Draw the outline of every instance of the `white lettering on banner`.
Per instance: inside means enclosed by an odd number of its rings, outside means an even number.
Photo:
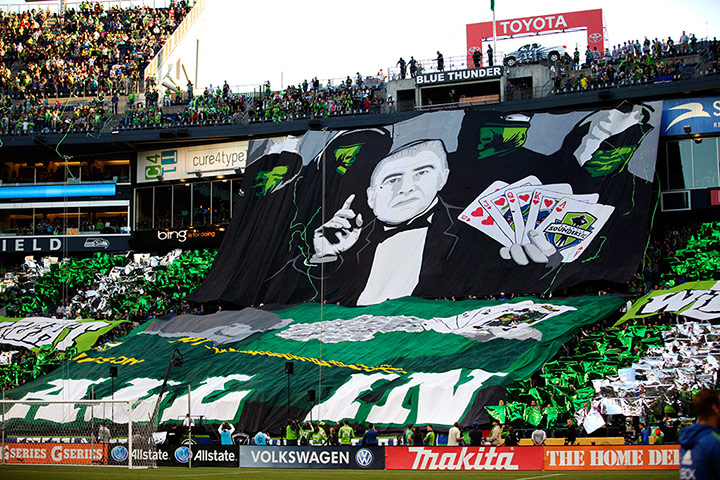
[[[48,240],[47,246],[49,251],[56,251],[62,249],[62,243],[61,239],[55,238],[51,238],[49,239],[40,237],[42,238],[32,238],[32,244],[29,251],[43,251],[44,241]],[[9,244],[7,239],[3,239],[0,243],[0,251],[5,252],[24,252],[26,247],[25,240],[31,240],[30,238],[24,238],[20,239],[11,240]],[[11,250],[7,250],[9,246]]]
[[[297,451],[288,451],[271,449],[270,451],[266,450],[260,451],[252,451],[251,455],[253,463],[277,464],[321,464],[346,465],[350,463],[350,453],[345,451],[309,451],[305,450]]]
[[[237,374],[224,377],[219,376],[206,378],[198,387],[192,389],[190,411],[195,415],[202,415],[206,418],[219,422],[226,421],[234,422],[239,414],[243,400],[253,390],[242,390],[230,391],[225,384],[237,382],[247,382],[255,376]],[[162,415],[162,422],[169,420],[183,417],[188,410],[188,393],[177,397],[171,406],[165,409]],[[206,397],[218,398],[211,402],[206,401]]]
[[[445,452],[441,455],[431,449],[422,447],[409,447],[408,451],[415,454],[412,466],[412,470],[518,470],[519,466],[513,463],[514,452],[508,452],[496,453],[495,447],[475,447],[463,447],[456,452]]]
[[[487,380],[493,376],[502,377],[507,374],[503,372],[491,373],[479,369],[471,371],[468,375],[469,379],[458,385],[462,369],[457,369],[446,372],[438,373],[426,373],[420,372],[412,374],[407,382],[391,390],[383,405],[374,405],[365,421],[377,423],[384,423],[405,424],[411,410],[403,407],[412,388],[419,387],[416,411],[416,424],[432,423],[446,425],[451,425],[460,418],[468,407],[473,398],[476,391],[480,389]]]
[[[579,450],[551,450],[546,452],[550,459],[550,466],[560,466],[564,467],[569,466],[581,466],[585,465],[584,451]]]
[[[98,399],[99,400],[130,400],[134,402],[141,400],[139,403],[134,403],[133,410],[133,417],[135,420],[145,421],[150,419],[158,396],[149,394],[162,385],[162,380],[151,378],[133,378],[112,394]],[[85,410],[84,421],[89,422],[93,416],[96,419],[112,419],[114,423],[121,424],[126,424],[129,420],[129,412],[126,405],[120,404],[113,404],[112,409],[107,405],[96,405]],[[177,381],[169,380],[167,384],[170,387],[180,384]],[[168,394],[167,390],[162,397],[165,398]],[[111,381],[108,377],[102,381]]]
[[[167,451],[163,450],[153,450],[137,449],[133,449],[133,460],[139,460],[166,461],[169,459],[169,455]]]
[[[67,401],[87,399],[87,393],[90,386],[102,383],[105,379],[94,380],[80,379],[56,379],[48,382],[49,388],[29,393],[18,400],[27,400],[60,400]],[[68,423],[77,421],[79,409],[74,405],[68,404],[51,405],[38,408],[34,418],[38,420],[46,420],[58,423]],[[5,414],[5,419],[20,418],[25,419],[29,412],[32,405],[17,403],[10,408]]]
[[[503,68],[498,66],[494,67],[486,67],[445,72],[429,74],[424,74],[416,76],[416,82],[418,85],[435,83],[460,81],[486,78],[501,77],[503,74]]]
[[[161,231],[157,231],[157,238],[161,241],[172,240],[173,238],[178,239],[179,242],[185,242],[187,238],[187,230],[183,230],[179,231],[167,231],[169,232]]]
[[[680,312],[684,316],[700,320],[711,320],[720,317],[720,291],[716,290],[684,290],[677,292],[673,292],[652,297],[638,311],[638,315],[645,315],[664,312]]]
[[[498,22],[500,26],[501,30],[500,34],[504,35],[521,33],[526,33],[540,31],[567,28],[567,23],[563,15],[551,15],[543,17],[532,17],[525,19],[518,19]]]
[[[680,450],[676,448],[673,449],[655,449],[649,450],[649,465],[654,466],[680,466]]]
[[[111,325],[109,322],[101,321],[86,322],[53,320],[37,317],[33,317],[11,322],[0,322],[0,344],[8,344],[27,348],[40,347],[46,345],[54,345],[56,349],[63,351],[75,345],[75,340],[80,336],[86,333],[96,331]],[[63,339],[55,345],[55,343],[62,335]]]
[[[608,449],[604,450],[594,450],[590,451],[590,466],[605,466],[609,467],[618,466],[639,466],[643,465],[643,453],[642,449]]]
[[[192,461],[215,462],[236,462],[237,460],[235,453],[230,451],[211,451],[203,449],[196,451]]]
[[[715,110],[713,113],[713,116],[720,117],[720,100],[716,100],[718,101],[714,101],[713,106]]]
[[[306,417],[306,421],[310,418],[322,418],[327,421],[340,422],[346,418],[355,418],[361,405],[357,400],[361,396],[371,390],[373,386],[379,389],[378,382],[388,382],[400,377],[396,374],[390,374],[374,373],[369,375],[361,374],[354,374],[350,376],[349,380],[339,387],[329,399],[313,407]]]

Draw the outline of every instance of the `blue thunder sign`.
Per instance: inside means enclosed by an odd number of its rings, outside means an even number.
[[[660,134],[664,136],[686,136],[685,125],[690,127],[690,134],[697,134],[720,133],[720,96],[699,98],[664,100]]]

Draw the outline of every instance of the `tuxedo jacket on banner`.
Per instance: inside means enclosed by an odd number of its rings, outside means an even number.
[[[426,213],[401,226],[387,226],[375,219],[362,228],[361,236],[349,250],[338,255],[335,261],[324,263],[325,295],[328,302],[339,302],[345,305],[367,305],[379,303],[385,300],[409,295],[422,296],[424,291],[436,291],[440,280],[437,276],[442,264],[446,269],[459,238],[455,232],[457,216],[462,209],[446,204],[439,196],[437,204]],[[302,257],[296,257],[289,269],[297,274],[310,277],[319,286],[321,268],[319,264],[310,264]],[[281,272],[284,276],[290,272]]]

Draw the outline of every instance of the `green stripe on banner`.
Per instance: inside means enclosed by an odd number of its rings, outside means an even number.
[[[207,315],[185,315],[168,320],[156,320],[136,329],[121,344],[103,352],[91,351],[79,354],[70,363],[37,380],[7,392],[8,399],[49,399],[61,384],[67,397],[85,398],[93,386],[97,399],[112,397],[108,365],[118,365],[118,376],[115,380],[115,399],[127,398],[139,401],[134,418],[147,422],[174,349],[183,354],[184,365],[172,369],[158,419],[162,422],[180,422],[186,413],[190,386],[193,415],[203,415],[206,422],[229,421],[248,432],[263,428],[279,433],[287,421],[287,378],[284,367],[287,360],[295,363],[290,399],[290,415],[337,423],[347,418],[355,422],[372,422],[383,428],[398,428],[409,423],[448,427],[457,421],[471,423],[484,413],[483,406],[489,404],[484,388],[510,386],[515,380],[524,379],[554,357],[561,346],[581,328],[617,312],[624,300],[611,296],[596,296],[579,298],[543,300],[521,297],[507,302],[472,300],[460,301],[433,301],[408,297],[362,308],[310,303],[270,312],[250,308]],[[318,402],[314,407],[306,401],[306,392],[316,389]]]

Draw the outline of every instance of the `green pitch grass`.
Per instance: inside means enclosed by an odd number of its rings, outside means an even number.
[[[20,465],[0,465],[0,479],[17,480],[109,480],[160,479],[177,480],[238,478],[252,475],[267,480],[275,479],[284,480],[304,480],[363,479],[392,479],[397,480],[414,479],[420,477],[450,479],[459,478],[463,479],[540,480],[573,480],[581,477],[585,480],[662,480],[677,479],[679,475],[677,470],[649,471],[637,471],[535,472],[530,471],[520,472],[430,472],[316,469],[312,470],[288,469],[188,468],[163,467],[154,469],[132,470],[116,467],[83,467]]]

